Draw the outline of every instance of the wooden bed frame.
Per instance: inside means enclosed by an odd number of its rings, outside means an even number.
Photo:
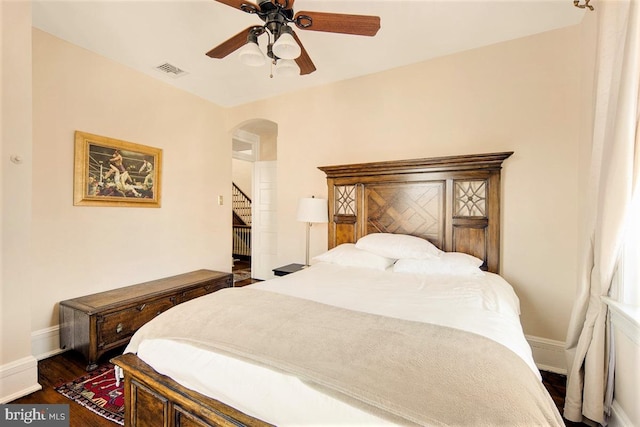
[[[375,232],[411,234],[427,239],[443,250],[468,253],[484,260],[483,268],[493,273],[499,273],[500,243],[500,175],[502,164],[513,152],[496,153],[320,167],[327,175],[329,206],[329,249],[343,243],[352,243],[364,235]],[[123,369],[125,377],[125,426],[268,426],[269,424],[246,415],[227,405],[181,386],[170,378],[159,374],[134,354],[124,354],[111,361]]]

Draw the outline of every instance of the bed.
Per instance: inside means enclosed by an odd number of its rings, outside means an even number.
[[[223,290],[176,307],[155,318],[136,333],[124,354],[113,360],[125,382],[125,425],[221,426],[383,425],[563,425],[561,417],[542,384],[519,321],[519,302],[511,286],[499,275],[500,235],[500,174],[503,162],[512,152],[321,167],[327,176],[329,204],[328,251],[316,257],[311,267],[289,275],[245,287]]]

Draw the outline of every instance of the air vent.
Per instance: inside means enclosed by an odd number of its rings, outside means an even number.
[[[167,63],[164,63],[156,67],[156,69],[163,73],[172,77],[178,77],[188,73],[187,72],[171,64]]]

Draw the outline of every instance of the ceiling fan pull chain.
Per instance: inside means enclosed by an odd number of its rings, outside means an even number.
[[[276,58],[272,51],[272,48],[273,44],[271,41],[271,33],[268,31],[264,31],[267,35],[268,40],[267,51],[267,55],[271,60],[269,61],[270,71],[270,78],[273,78],[273,66],[276,62]]]

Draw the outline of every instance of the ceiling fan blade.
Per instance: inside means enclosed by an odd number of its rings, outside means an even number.
[[[257,27],[251,26],[228,39],[219,45],[210,50],[206,55],[212,58],[220,59],[225,57],[231,53],[245,45],[247,42],[247,37],[250,31]]]
[[[214,0],[220,3],[230,6],[248,13],[255,13],[260,11],[260,7],[256,4],[249,1],[241,0]]]
[[[301,48],[301,53],[299,57],[295,59],[296,62],[300,69],[300,75],[304,75],[309,74],[317,70],[309,56],[306,50],[295,32],[291,31],[296,42]]]
[[[289,10],[293,9],[294,1],[296,0],[271,0],[273,4],[279,6],[284,9]]]
[[[380,19],[378,16],[358,15],[317,12],[302,11],[295,14],[294,21],[299,29],[357,35],[374,36],[380,28]]]

